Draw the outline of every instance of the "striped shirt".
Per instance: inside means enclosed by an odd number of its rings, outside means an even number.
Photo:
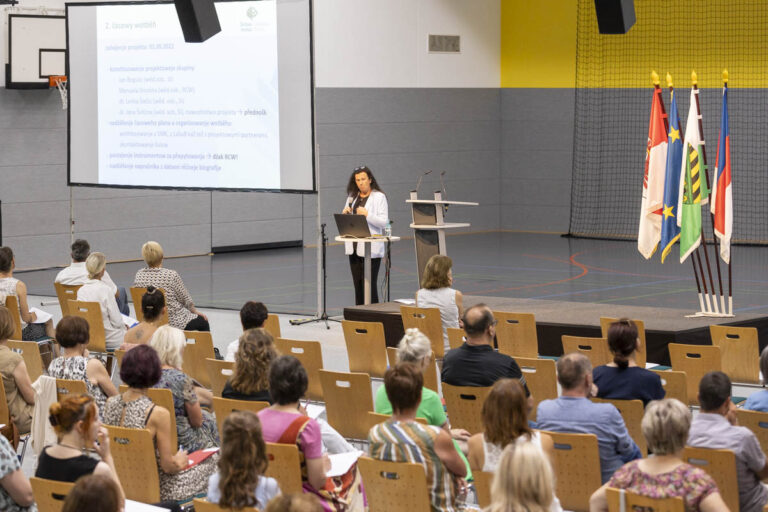
[[[435,440],[441,431],[439,427],[420,424],[414,421],[403,422],[389,420],[374,426],[369,432],[368,438],[369,444],[369,455],[375,459],[393,462],[405,462],[421,464],[424,468],[429,489],[431,506],[432,511],[453,512],[459,510],[456,506],[455,499],[457,489],[455,480],[453,476],[444,465],[436,453],[434,447]]]

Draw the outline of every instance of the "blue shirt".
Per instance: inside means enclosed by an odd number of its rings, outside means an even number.
[[[768,412],[768,390],[762,390],[753,393],[749,396],[743,406],[744,409],[755,411],[764,412]]]
[[[593,380],[598,389],[597,398],[625,400],[639,399],[643,401],[645,407],[650,401],[663,399],[665,395],[660,376],[655,373],[640,367],[628,367],[624,369],[604,365],[593,368]]]
[[[281,493],[277,481],[271,477],[259,476],[257,485],[255,491],[255,496],[257,501],[256,508],[260,509],[264,509],[270,500]],[[219,473],[217,472],[209,477],[207,500],[212,503],[218,504],[221,497],[219,485]]]
[[[622,416],[612,404],[594,403],[586,398],[562,396],[553,400],[545,400],[539,403],[537,411],[536,422],[539,430],[566,433],[593,434],[597,436],[601,466],[602,483],[606,483],[617,469],[626,462],[643,457],[639,449],[627,432]]]

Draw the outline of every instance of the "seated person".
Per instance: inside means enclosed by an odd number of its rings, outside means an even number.
[[[31,485],[27,477],[22,470],[17,454],[8,440],[0,434],[0,510],[7,512],[36,512],[34,496]]]
[[[409,363],[399,363],[385,372],[384,386],[393,410],[392,418],[372,427],[368,435],[369,447],[369,456],[375,459],[394,462],[416,462],[424,466],[432,510],[454,510],[458,497],[466,493],[465,477],[467,472],[465,464],[456,450],[450,436],[445,430],[438,427],[419,424],[415,419],[422,394],[423,380],[422,370]]]
[[[106,258],[103,253],[95,252],[88,256],[86,263],[89,279],[77,292],[77,301],[94,302],[99,304],[103,323],[107,350],[115,350],[122,344],[126,329],[122,315],[118,308],[114,295],[108,285],[101,280],[104,274],[106,266]]]
[[[11,314],[6,307],[0,306],[0,372],[3,382],[10,415],[20,434],[29,434],[35,400],[35,393],[23,357],[9,348],[7,342],[14,332],[15,326]]]
[[[324,512],[322,505],[313,496],[306,494],[290,494],[288,495],[280,495],[272,499],[264,510],[264,512]]]
[[[162,292],[153,286],[149,286],[146,293],[142,296],[141,309],[143,316],[143,321],[127,330],[124,337],[123,344],[120,348],[124,350],[129,350],[137,345],[148,343],[163,320],[163,313],[166,309],[164,296]]]
[[[590,512],[607,512],[606,487],[622,489],[644,496],[657,499],[676,497],[683,498],[686,512],[711,512],[727,510],[712,477],[702,469],[684,462],[682,457],[691,423],[691,413],[687,406],[675,399],[665,399],[652,402],[647,407],[641,424],[643,435],[653,456],[627,463],[615,472],[609,481],[594,493],[590,500]]]
[[[89,326],[86,320],[80,317],[66,316],[57,325],[57,341],[61,348],[61,355],[50,363],[48,370],[49,376],[60,379],[81,380],[85,382],[89,394],[94,400],[101,415],[107,398],[116,395],[117,391],[103,363],[98,358],[89,358],[87,347],[89,340]]]
[[[27,297],[27,289],[25,283],[13,277],[13,271],[15,267],[15,260],[12,250],[8,247],[0,247],[0,305],[5,305],[6,296],[13,296],[17,297],[22,325],[22,341],[36,341],[45,337],[54,338],[55,334],[53,326],[53,320],[49,319],[43,323],[38,323],[36,313],[29,308]]]
[[[258,328],[262,328],[269,315],[267,308],[263,303],[254,301],[248,301],[241,307],[240,314],[241,325],[244,332],[250,329]],[[225,360],[234,362],[240,341],[240,337],[229,344],[226,351]]]
[[[97,511],[102,512],[119,512],[123,510],[123,504],[118,487],[114,480],[102,475],[92,474],[80,477],[71,491],[67,494],[61,512],[68,512]]]
[[[737,425],[735,414],[736,408],[731,399],[732,384],[729,377],[723,372],[716,371],[705,374],[700,381],[698,398],[701,408],[699,414],[693,419],[688,438],[688,445],[693,447],[730,450],[735,453],[739,495],[739,508],[741,512],[760,512],[768,502],[768,488],[760,482],[768,477],[768,466],[765,455],[754,433],[745,427]]]
[[[494,473],[491,489],[491,504],[487,511],[492,512],[522,511],[539,512],[549,511],[553,512],[562,510],[555,494],[555,485],[554,472],[549,458],[534,443],[517,443],[508,445],[501,454],[498,466]]]
[[[598,398],[627,400],[640,399],[645,407],[650,401],[664,398],[665,392],[662,386],[660,377],[657,373],[638,367],[635,357],[640,344],[637,327],[631,320],[622,319],[610,325],[607,338],[609,348],[613,356],[613,362],[593,368],[593,377],[594,383],[597,387],[597,394]]]
[[[768,389],[761,389],[763,390],[756,391],[749,395],[746,401],[742,407],[743,409],[762,412],[768,412]],[[768,382],[768,346],[761,351],[759,365],[764,385]]]
[[[459,320],[463,315],[462,293],[452,288],[453,280],[451,267],[453,262],[450,257],[444,255],[436,254],[429,259],[425,266],[421,281],[421,287],[416,294],[416,306],[422,308],[439,308],[443,330],[444,348],[446,352],[450,349],[446,328],[459,328]]]
[[[271,363],[278,355],[274,347],[272,336],[263,328],[248,329],[241,335],[236,356],[234,373],[227,382],[222,392],[222,397],[230,399],[272,402],[269,391],[269,367]]]
[[[594,396],[591,365],[589,359],[581,353],[574,352],[563,356],[557,361],[557,379],[562,388],[562,395],[556,399],[539,402],[537,413],[537,425],[540,430],[567,433],[596,434],[599,446],[602,482],[607,482],[616,470],[626,462],[640,458],[641,454],[637,446],[628,434],[624,421],[618,410],[611,404],[590,402],[589,397]]]

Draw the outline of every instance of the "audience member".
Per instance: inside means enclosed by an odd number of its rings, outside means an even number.
[[[8,247],[0,247],[0,305],[4,305],[7,296],[17,296],[22,326],[22,340],[29,341],[36,341],[46,336],[52,339],[55,335],[52,318],[43,322],[38,322],[37,315],[34,311],[30,311],[27,298],[27,289],[25,283],[13,277],[13,271],[15,267],[15,260],[12,250]]]
[[[0,371],[5,391],[6,399],[11,418],[21,435],[29,432],[35,403],[35,393],[23,357],[9,348],[7,343],[9,338],[13,335],[15,327],[11,314],[7,308],[0,306]]]
[[[7,512],[36,512],[32,487],[27,477],[22,470],[18,456],[10,443],[4,436],[0,435],[0,510]]]
[[[182,331],[167,324],[157,329],[150,342],[150,346],[156,350],[162,366],[162,374],[160,380],[154,387],[170,389],[173,397],[179,445],[190,451],[194,451],[219,446],[219,437],[215,420],[211,413],[201,408],[201,402],[213,403],[210,391],[194,385],[192,379],[181,370],[183,363],[182,353],[186,344],[186,340]]]
[[[221,434],[222,444],[218,466],[220,470],[209,478],[207,499],[223,508],[240,509],[244,507],[254,507],[262,510],[270,500],[281,492],[277,481],[263,475],[268,465],[266,446],[262,436],[261,424],[256,414],[249,411],[238,411],[230,414],[224,421]]]
[[[240,311],[240,319],[243,332],[251,329],[263,327],[269,315],[267,308],[263,303],[254,301],[248,301],[242,307]],[[226,349],[225,360],[234,362],[240,341],[240,337],[229,344]]]
[[[751,393],[742,407],[744,409],[762,412],[768,412],[768,390],[764,389]],[[768,383],[768,346],[761,351],[759,364],[764,386]]]
[[[80,317],[70,316],[65,316],[57,324],[57,341],[61,348],[61,355],[50,363],[48,370],[48,375],[54,378],[85,381],[89,396],[93,397],[101,415],[107,398],[116,395],[117,391],[103,363],[98,358],[89,358],[87,347],[89,340],[89,326],[86,320]]]
[[[162,373],[160,360],[155,350],[150,345],[140,345],[127,352],[123,359],[120,369],[120,378],[129,388],[123,393],[108,400],[105,407],[104,420],[106,424],[130,428],[145,428],[149,430],[155,443],[160,487],[160,498],[165,501],[178,501],[187,500],[206,491],[208,479],[216,470],[218,453],[193,466],[189,466],[188,452],[183,448],[180,439],[178,452],[171,444],[171,425],[170,414],[174,413],[154,404],[147,396],[147,390],[157,384]]]
[[[452,259],[444,255],[436,254],[431,257],[426,264],[421,279],[421,287],[416,294],[416,306],[422,308],[439,308],[442,326],[445,352],[450,349],[447,332],[447,328],[459,328],[459,320],[463,315],[462,293],[452,288],[453,281],[452,270]]]
[[[87,258],[90,254],[90,245],[85,239],[76,239],[71,246],[71,264],[60,271],[55,278],[55,283],[66,285],[82,285],[91,278],[89,278],[85,263]],[[108,285],[116,299],[119,309],[122,314],[129,315],[130,311],[128,303],[127,293],[124,287],[117,287],[106,270],[101,280]]]
[[[491,489],[491,504],[487,512],[553,512],[562,510],[554,493],[555,489],[554,474],[549,460],[538,446],[532,443],[517,443],[508,445],[503,451],[493,478]]]
[[[688,446],[715,449],[725,449],[733,451],[735,455],[739,494],[739,507],[741,512],[760,512],[768,502],[768,488],[760,482],[768,477],[768,467],[765,456],[755,435],[747,427],[737,426],[735,412],[736,408],[731,399],[731,380],[724,372],[715,371],[705,374],[700,381],[698,398],[701,408],[699,414],[693,419],[688,440]]]
[[[262,425],[263,440],[273,443],[296,444],[305,460],[306,471],[302,470],[304,492],[311,493],[334,510],[362,510],[364,501],[361,480],[355,463],[345,475],[334,478],[327,478],[326,473],[330,468],[330,462],[327,455],[323,453],[321,428],[318,422],[308,417],[299,402],[307,390],[308,380],[306,371],[298,360],[293,356],[285,355],[274,360],[270,367],[269,380],[270,393],[274,402],[269,408],[261,410],[258,415]]]
[[[141,322],[127,330],[121,347],[120,348],[124,350],[129,350],[139,344],[147,344],[156,331],[162,324],[163,318],[163,314],[166,310],[165,299],[162,291],[150,285],[142,296],[141,307],[143,318]]]
[[[142,256],[148,267],[136,271],[134,287],[147,287],[151,285],[164,290],[170,325],[178,329],[196,331],[210,331],[210,327],[206,316],[198,311],[195,307],[192,298],[179,275],[175,270],[167,269],[162,267],[164,253],[159,243],[150,240],[142,246]]]
[[[118,512],[123,510],[123,505],[119,489],[114,480],[103,475],[92,474],[80,477],[66,497],[62,508],[62,512],[83,512],[87,511],[100,512]]]
[[[114,295],[108,285],[101,280],[104,274],[106,265],[106,258],[104,254],[99,252],[94,252],[89,255],[86,261],[86,268],[88,272],[89,279],[77,292],[77,301],[95,302],[99,303],[104,330],[107,350],[114,350],[119,348],[123,341],[126,330],[122,315],[118,308]]]
[[[558,399],[540,401],[537,411],[537,426],[544,431],[571,433],[596,434],[599,446],[602,480],[604,484],[617,469],[626,462],[642,457],[639,449],[629,435],[622,417],[616,408],[611,404],[593,403],[589,399],[593,394],[592,369],[589,359],[581,353],[571,353],[561,357],[557,362],[557,377],[563,392]]]
[[[622,319],[610,325],[607,338],[609,348],[613,356],[613,362],[594,368],[593,373],[594,383],[597,387],[597,394],[599,398],[628,400],[639,399],[643,401],[644,407],[649,401],[663,399],[665,394],[659,375],[644,368],[638,367],[635,357],[641,343],[635,323],[627,319]]]
[[[227,382],[222,392],[222,397],[230,399],[272,402],[269,390],[269,367],[271,363],[278,355],[273,343],[273,339],[270,333],[263,328],[254,328],[246,331],[241,335],[235,361],[235,367],[233,375]]]
[[[271,500],[263,512],[323,512],[323,508],[319,501],[314,496],[307,494],[292,494],[288,495],[281,495]]]
[[[659,499],[674,497],[683,497],[686,512],[713,512],[727,510],[712,477],[702,469],[684,462],[682,456],[691,423],[691,413],[687,406],[675,399],[665,399],[651,402],[647,407],[641,424],[643,435],[653,456],[628,463],[616,471],[609,481],[594,493],[590,500],[590,511],[595,512],[604,512],[608,510],[605,491],[608,487],[622,489],[647,497]]]

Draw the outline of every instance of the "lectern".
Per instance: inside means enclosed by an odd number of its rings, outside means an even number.
[[[405,202],[411,205],[412,211],[412,222],[410,226],[414,231],[418,281],[421,283],[422,273],[429,258],[436,254],[447,255],[445,236],[446,230],[469,227],[471,223],[444,223],[444,208],[448,206],[479,206],[476,202],[453,201],[443,200],[441,192],[436,190],[433,199],[418,199],[416,191],[411,191],[410,198]]]

